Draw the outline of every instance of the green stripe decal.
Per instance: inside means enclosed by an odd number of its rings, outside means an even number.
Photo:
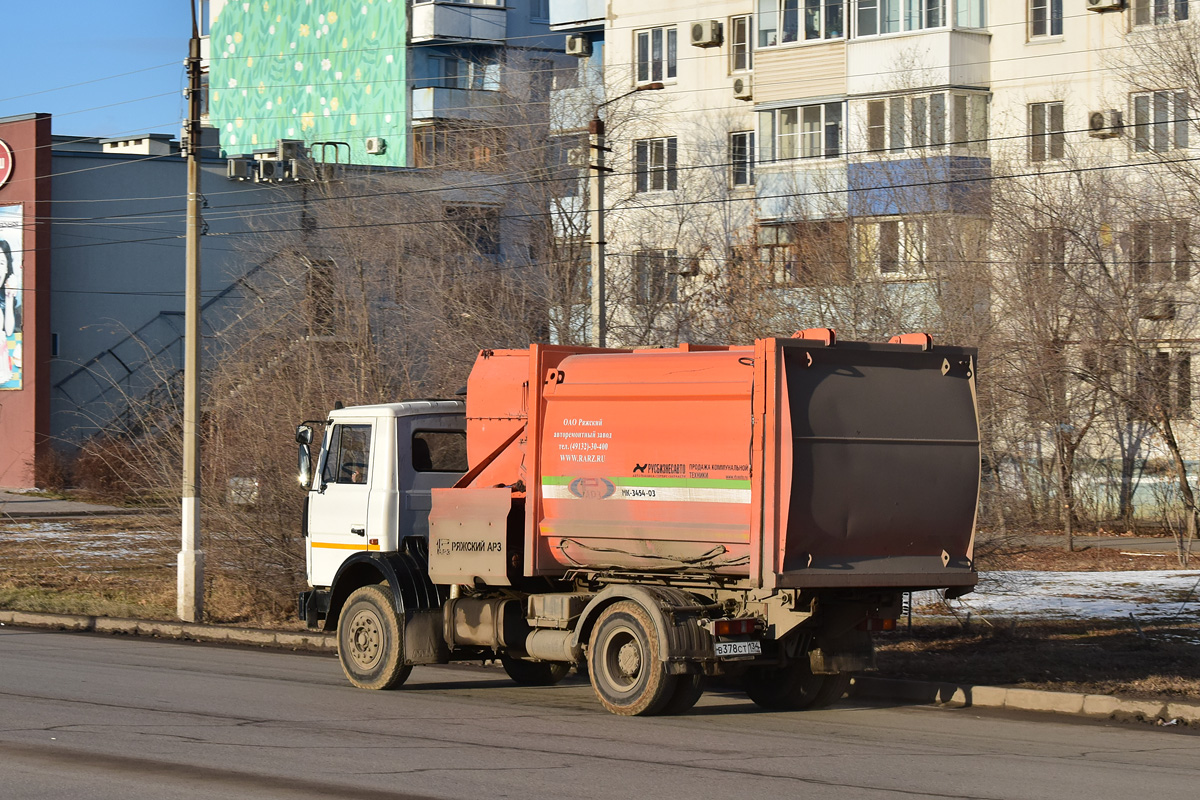
[[[607,477],[606,480],[619,487],[664,487],[742,489],[749,490],[751,486],[751,481],[747,479],[697,479],[675,478],[637,477]],[[542,486],[567,486],[577,478],[560,476],[542,476]]]

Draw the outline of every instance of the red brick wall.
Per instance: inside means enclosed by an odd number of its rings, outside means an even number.
[[[22,240],[23,260],[23,376],[21,389],[0,390],[0,488],[28,488],[36,485],[34,461],[39,449],[48,446],[46,438],[49,429],[50,277],[49,232],[51,168],[51,122],[49,114],[36,114],[23,117],[0,119],[0,136],[13,151],[14,171],[10,179],[0,190],[0,206],[21,206],[24,225]]]

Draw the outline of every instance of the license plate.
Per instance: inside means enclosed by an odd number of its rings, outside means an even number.
[[[719,657],[733,657],[758,655],[762,653],[761,641],[756,641],[730,642],[719,642],[715,643],[715,655]]]

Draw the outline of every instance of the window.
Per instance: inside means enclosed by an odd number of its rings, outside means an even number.
[[[676,137],[659,138],[639,140],[635,141],[635,190],[639,192],[660,191],[672,191],[677,188]]]
[[[336,334],[334,261],[330,260],[309,261],[306,273],[306,299],[308,324],[310,336],[331,336]]]
[[[499,254],[499,212],[496,208],[451,205],[444,208],[446,220],[451,227],[461,238],[463,243],[472,250],[471,255],[482,256],[493,256]]]
[[[1066,263],[1066,246],[1067,238],[1066,231],[1061,228],[1045,228],[1032,231],[1030,246],[1030,261],[1037,264],[1041,264],[1061,271],[1065,269]]]
[[[933,268],[939,266],[947,257],[946,253],[937,254],[928,251],[937,249],[927,247],[926,225],[924,220],[896,218],[862,223],[857,226],[858,263],[866,268],[863,274],[869,274],[873,271],[881,275],[896,275],[924,272],[927,260]]]
[[[466,449],[466,434],[462,431],[415,431],[412,436],[410,449],[412,466],[417,472],[444,472],[459,473],[466,472],[469,468]]]
[[[1165,411],[1170,418],[1185,418],[1191,416],[1192,390],[1191,361],[1190,353],[1174,351],[1155,350],[1143,354],[1138,364],[1137,383],[1140,416],[1151,419],[1156,418]]]
[[[434,87],[439,88],[499,91],[499,63],[479,61],[450,56],[431,56],[429,60],[432,74],[430,78],[415,81],[417,88]]]
[[[1192,260],[1190,254],[1190,224],[1184,220],[1139,221],[1133,224],[1129,238],[1129,253],[1133,280],[1139,283],[1160,283],[1170,281],[1188,281],[1192,276]]]
[[[530,5],[530,19],[533,21],[547,21],[549,18],[549,0],[531,0]]]
[[[746,187],[754,184],[754,139],[755,135],[753,131],[731,133],[729,139],[730,184],[735,187]]]
[[[948,23],[945,12],[946,0],[859,0],[857,5],[856,36],[866,36],[943,27]],[[982,7],[978,12],[978,23],[982,26]],[[972,18],[970,13],[964,14],[960,9],[960,18]],[[972,6],[980,0],[970,0]]]
[[[1030,0],[1029,7],[1029,34],[1031,38],[1053,36],[1061,36],[1063,32],[1063,19],[1062,0]]]
[[[1064,130],[1063,103],[1058,102],[1030,104],[1029,109],[1029,126],[1030,158],[1031,162],[1039,162],[1051,159],[1061,159],[1064,154],[1064,145],[1065,141]]]
[[[956,16],[955,23],[957,27],[966,28],[986,28],[986,0],[957,0],[956,7]]]
[[[1189,19],[1188,0],[1134,0],[1134,25],[1141,25],[1162,24]]]
[[[657,82],[676,78],[677,44],[677,30],[673,27],[659,27],[635,32],[636,50],[636,83]]]
[[[760,130],[762,138],[762,158],[767,161],[801,158],[834,158],[842,155],[842,137],[843,107],[841,102],[832,102],[760,112]]]
[[[556,67],[555,62],[544,59],[531,59],[529,63],[529,97],[532,102],[544,102],[548,100],[554,82]]]
[[[782,286],[794,286],[846,285],[851,279],[847,223],[843,221],[807,221],[782,225],[762,226],[758,233],[758,260],[771,283]]]
[[[759,35],[758,40],[759,47],[769,47],[792,42],[840,38],[845,35],[844,22],[844,0],[758,0]]]
[[[730,73],[752,70],[753,66],[752,33],[752,19],[750,15],[730,17],[728,25],[730,52]]]
[[[330,436],[330,442],[322,475],[322,483],[351,484],[366,484],[368,475],[371,438],[371,425],[335,425]]]
[[[501,168],[503,160],[499,157],[502,151],[503,131],[496,129],[483,129],[465,126],[439,125],[416,126],[413,130],[412,162],[414,167],[422,168],[437,167],[451,167],[486,171]]]
[[[1134,129],[1133,139],[1135,152],[1164,152],[1189,146],[1188,121],[1189,111],[1188,94],[1184,91],[1158,91],[1133,95]]]
[[[930,147],[939,148],[947,145],[947,137],[956,150],[982,154],[987,151],[987,98],[983,95],[949,94],[939,93],[930,95],[901,96],[866,101],[866,149],[876,152],[886,151],[901,152],[909,149]]]
[[[671,248],[659,250],[639,250],[634,253],[633,262],[635,302],[640,305],[656,305],[669,302],[676,302],[678,298],[678,276],[679,272],[677,252]]]

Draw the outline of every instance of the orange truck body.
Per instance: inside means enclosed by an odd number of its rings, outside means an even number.
[[[733,585],[777,590],[866,587],[906,590],[950,587],[964,593],[977,582],[972,551],[981,470],[975,387],[976,353],[968,348],[933,346],[927,338],[905,337],[887,345],[836,341],[831,332],[807,331],[791,339],[760,339],[751,346],[692,346],[647,350],[612,350],[536,345],[520,350],[482,351],[469,378],[467,397],[468,472],[454,489],[434,490],[434,508],[465,491],[505,489],[520,513],[510,517],[514,575],[554,577],[593,574],[699,576]]]

